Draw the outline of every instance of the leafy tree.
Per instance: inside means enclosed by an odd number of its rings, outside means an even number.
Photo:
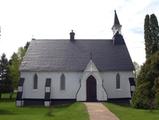
[[[18,68],[19,70],[19,65],[20,63],[18,55],[16,53],[12,53],[14,54],[11,56],[11,59],[9,63],[9,71],[10,69],[9,75],[12,80],[14,89],[16,89],[18,84],[19,76],[19,72]]]
[[[13,53],[13,55],[12,55],[10,60],[9,63],[9,71],[10,69],[9,75],[13,82],[13,85],[14,89],[17,89],[19,78],[20,77],[19,68],[25,54],[28,48],[30,43],[28,41],[24,47],[22,47],[18,48],[18,49],[17,53]]]

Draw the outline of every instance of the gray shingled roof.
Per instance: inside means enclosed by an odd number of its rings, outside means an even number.
[[[133,70],[134,68],[133,64],[127,49],[126,45],[115,45],[113,44],[113,40],[101,40],[95,39],[97,40],[87,39],[76,39],[75,41],[65,40],[49,40],[43,39],[45,40],[32,40],[25,56],[20,67],[21,72],[22,71],[84,71],[84,70],[89,62],[91,57],[90,56],[90,52],[92,55],[92,59],[96,66],[99,71],[118,71],[123,70],[121,71]]]

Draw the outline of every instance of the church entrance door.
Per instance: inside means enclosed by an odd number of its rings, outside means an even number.
[[[96,80],[92,75],[88,77],[87,80],[86,85],[86,89],[87,101],[91,102],[96,101],[97,101],[97,94],[96,85],[97,87],[96,83]]]

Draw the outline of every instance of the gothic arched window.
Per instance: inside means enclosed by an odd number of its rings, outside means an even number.
[[[65,90],[65,75],[63,73],[60,78],[60,88],[61,90]]]
[[[33,81],[33,89],[37,89],[38,87],[38,78],[37,74],[34,74]]]
[[[116,89],[120,89],[120,75],[121,74],[117,73],[116,78]]]

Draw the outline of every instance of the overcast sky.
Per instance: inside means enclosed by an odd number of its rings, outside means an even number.
[[[159,16],[159,0],[97,0],[0,0],[0,24],[1,28],[0,51],[0,56],[4,51],[9,59],[13,52],[16,52],[18,47],[24,46],[27,41],[31,41],[32,38],[40,39],[44,38],[49,39],[54,39],[58,38],[69,39],[69,33],[72,29],[75,31],[77,39],[89,39],[93,38],[108,39],[112,38],[112,32],[111,28],[113,24],[114,20],[114,10],[117,10],[118,17],[120,22],[122,26],[122,33],[123,35],[133,61],[135,61],[141,64],[145,61],[144,38],[143,30],[144,22],[145,15],[155,13],[158,18]]]

